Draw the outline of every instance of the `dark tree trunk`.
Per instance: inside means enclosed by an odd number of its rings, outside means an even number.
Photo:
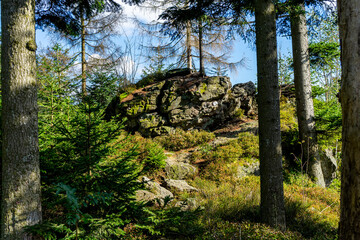
[[[200,69],[200,73],[201,75],[205,75],[204,61],[203,56],[203,23],[200,17],[198,24],[199,32],[199,53]]]
[[[291,29],[293,54],[294,70],[294,76],[296,99],[297,115],[298,121],[300,142],[302,143],[302,161],[309,172],[308,172],[318,185],[325,187],[325,183],[323,173],[322,171],[315,127],[314,110],[312,96],[310,67],[309,54],[309,50],[305,11],[305,5],[303,1],[291,14]]]
[[[261,216],[264,222],[272,226],[278,227],[283,230],[286,228],[285,215],[283,186],[282,165],[281,139],[280,126],[280,114],[279,91],[277,64],[276,20],[275,17],[275,8],[272,0],[256,0],[255,8],[257,59],[258,87],[259,95],[258,99],[259,113],[259,133],[260,155],[261,202]]]
[[[85,95],[86,95],[86,42],[85,37],[86,35],[85,22],[83,14],[82,13],[81,20],[81,63],[82,69],[81,73],[82,87],[82,94]]]
[[[192,69],[192,65],[191,48],[191,22],[189,21],[187,21],[186,26],[186,50],[187,68]]]
[[[28,239],[35,239],[24,233],[24,227],[41,222],[40,178],[38,144],[37,93],[35,51],[36,51],[35,34],[34,0],[1,0],[2,52],[1,57],[2,71],[1,75],[2,83],[2,131],[3,136],[2,161],[2,191],[1,240]]]
[[[339,24],[340,29],[342,73],[341,100],[343,121],[342,122],[342,139],[343,143],[342,150],[341,192],[340,220],[339,229],[339,240],[355,240],[360,239],[360,145],[360,59],[360,4],[359,0],[338,0]]]

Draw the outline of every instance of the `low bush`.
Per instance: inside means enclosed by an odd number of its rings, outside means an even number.
[[[283,97],[280,102],[280,117],[281,131],[288,131],[293,130],[299,128],[297,127],[296,108],[295,103]]]
[[[241,166],[247,166],[252,164],[258,161],[259,152],[258,151],[258,137],[251,133],[245,132],[239,134],[237,139],[233,140],[221,145],[214,147],[205,144],[200,147],[198,151],[196,151],[191,155],[190,160],[196,163],[202,163],[200,170],[200,175],[205,178],[214,180],[218,181],[222,179],[230,180],[237,177],[238,169]]]
[[[163,148],[159,144],[155,142],[150,139],[145,138],[138,134],[132,135],[127,134],[126,132],[122,132],[122,133],[112,145],[123,145],[123,150],[115,152],[110,158],[115,158],[123,153],[124,149],[128,150],[133,149],[136,151],[137,155],[136,161],[143,166],[142,170],[143,174],[147,174],[154,175],[160,170],[164,168],[166,164],[165,160],[166,158]]]
[[[167,150],[176,151],[193,147],[206,143],[214,139],[215,138],[215,134],[214,133],[203,130],[193,130],[185,131],[181,129],[177,129],[175,133],[163,136],[156,137],[154,140],[159,143]]]

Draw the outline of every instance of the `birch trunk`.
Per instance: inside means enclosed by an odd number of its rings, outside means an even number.
[[[24,226],[38,224],[41,220],[40,179],[38,145],[37,93],[35,53],[36,49],[35,36],[34,0],[1,0],[2,52],[1,57],[2,71],[1,75],[2,85],[2,122],[3,138],[2,161],[2,189],[1,240],[26,239],[35,239],[24,233]]]
[[[258,84],[259,128],[260,164],[261,198],[261,216],[264,222],[272,226],[285,230],[286,225],[285,216],[282,168],[281,133],[280,132],[280,114],[279,91],[277,64],[276,20],[275,15],[275,8],[272,0],[255,0],[256,39]]]
[[[342,114],[343,118],[342,123],[343,128],[342,133],[342,139],[343,143],[342,150],[341,191],[340,221],[339,228],[339,240],[355,240],[360,239],[360,146],[360,67],[360,0],[338,0],[339,21],[341,45],[342,78],[341,95]]]

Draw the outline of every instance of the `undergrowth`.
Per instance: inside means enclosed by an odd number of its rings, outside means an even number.
[[[214,133],[203,130],[193,130],[185,131],[181,129],[176,129],[175,133],[163,136],[156,137],[154,140],[162,145],[166,150],[175,151],[176,151],[193,147],[206,143],[214,139],[215,138],[215,134]]]
[[[244,132],[239,134],[237,139],[233,140],[221,145],[214,147],[208,144],[200,146],[199,150],[192,153],[190,160],[194,163],[200,164],[200,176],[213,180],[228,179],[236,178],[239,171],[239,167],[248,167],[254,163],[258,162],[258,137],[251,133]]]
[[[316,186],[304,175],[296,175],[288,182],[284,184],[286,216],[287,222],[287,231],[283,232],[261,223],[259,206],[260,202],[260,179],[256,176],[250,176],[232,181],[225,181],[220,183],[215,181],[197,178],[191,183],[196,187],[201,190],[196,194],[196,198],[204,208],[201,222],[206,230],[203,236],[195,239],[241,239],[264,239],[314,239],[321,240],[337,238],[337,229],[339,210],[339,195],[336,190],[321,188]]]

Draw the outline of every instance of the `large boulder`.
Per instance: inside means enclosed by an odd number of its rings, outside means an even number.
[[[199,190],[191,186],[184,180],[183,180],[165,179],[165,183],[164,184],[167,189],[170,189],[176,192],[196,192]]]
[[[156,199],[158,199],[162,202],[166,197],[172,198],[174,197],[173,193],[168,190],[160,185],[160,184],[154,181],[153,181],[146,177],[143,177],[142,180],[145,186],[145,190],[137,190],[135,196],[137,201],[142,201],[151,202],[155,203]]]
[[[337,162],[337,161],[333,154],[331,148],[330,150],[329,148],[322,151],[320,151],[321,164],[324,178],[326,186],[329,186],[336,177],[336,173],[338,169]]]
[[[181,128],[185,130],[197,128],[198,129],[210,129],[215,127],[227,120],[235,116],[239,109],[243,109],[246,115],[253,115],[256,110],[255,101],[255,95],[256,91],[254,83],[236,84],[233,89],[229,77],[202,77],[197,74],[189,74],[191,75],[173,77],[136,90],[127,96],[123,94],[115,98],[108,107],[105,114],[105,118],[109,119],[115,116],[127,119],[126,125],[129,131],[137,131],[146,136],[155,136],[173,132],[175,128]]]
[[[232,89],[232,93],[235,98],[238,102],[238,108],[242,109],[244,110],[244,114],[248,116],[252,116],[257,115],[257,107],[256,100],[254,96],[256,95],[256,87],[254,83],[252,82],[246,82],[248,83],[243,83],[235,84]]]
[[[178,162],[172,163],[168,162],[165,167],[165,170],[167,178],[179,180],[182,180],[194,177],[196,175],[197,171],[196,167],[193,166],[193,165],[186,163]]]

